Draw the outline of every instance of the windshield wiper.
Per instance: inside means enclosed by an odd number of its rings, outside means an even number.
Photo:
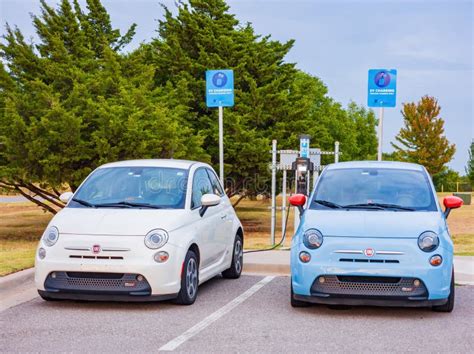
[[[124,201],[114,203],[110,203],[96,204],[95,207],[126,207],[130,208],[135,207],[139,207],[157,209],[161,209],[162,207],[155,205],[147,203],[139,203]]]
[[[314,200],[314,203],[322,205],[330,208],[337,209],[341,208],[343,207],[335,203],[329,201],[323,200],[316,199],[318,200]]]
[[[363,203],[359,204],[345,205],[344,208],[362,208],[381,209],[394,209],[408,211],[414,211],[415,209],[394,204],[378,203]]]
[[[89,207],[95,208],[96,206],[97,205],[87,202],[87,201],[75,198],[72,198],[72,201],[74,201],[84,206]]]

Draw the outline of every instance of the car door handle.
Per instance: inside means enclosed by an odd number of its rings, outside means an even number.
[[[221,219],[226,219],[227,218],[227,214],[223,214],[225,215],[221,215]]]

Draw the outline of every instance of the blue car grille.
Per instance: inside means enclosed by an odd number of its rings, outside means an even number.
[[[318,295],[351,296],[394,297],[423,297],[427,296],[427,290],[424,284],[420,280],[418,286],[414,285],[416,278],[402,277],[388,277],[366,276],[346,276],[324,275],[318,277],[314,282],[311,289],[312,294]]]
[[[67,272],[57,271],[49,274],[45,282],[45,289],[49,291],[59,292],[60,291],[66,292],[95,293],[124,294],[135,293],[151,293],[151,289],[149,283],[144,277],[137,274],[121,273],[80,272]]]

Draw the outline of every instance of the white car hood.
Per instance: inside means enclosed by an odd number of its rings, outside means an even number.
[[[149,209],[137,209],[125,208],[121,209],[105,208],[64,208],[50,222],[49,226],[56,226],[61,234],[91,235],[144,236],[150,231],[154,229],[160,228],[170,232],[182,226],[185,221],[185,214],[189,214],[183,209],[165,209],[161,210]]]

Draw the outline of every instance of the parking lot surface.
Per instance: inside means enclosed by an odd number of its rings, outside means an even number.
[[[244,276],[237,280],[213,279],[202,286],[196,303],[191,306],[179,306],[168,302],[150,303],[113,303],[63,301],[57,302],[45,302],[38,298],[0,312],[1,340],[0,352],[137,352],[167,350],[182,352],[309,352],[322,351],[383,352],[391,351],[442,352],[470,352],[474,344],[474,286],[460,286],[456,288],[456,306],[452,314],[436,313],[428,309],[358,307],[342,310],[333,310],[321,305],[298,309],[291,308],[289,301],[289,277]]]

